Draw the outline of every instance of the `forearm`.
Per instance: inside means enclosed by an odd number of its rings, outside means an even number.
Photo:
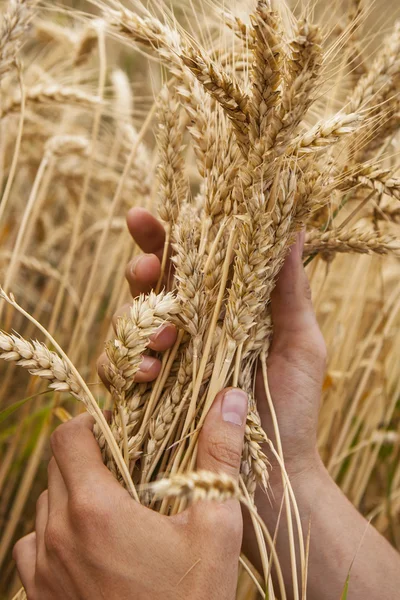
[[[345,497],[323,467],[311,472],[305,477],[292,482],[302,520],[303,533],[306,539],[310,525],[310,549],[308,569],[308,600],[339,600],[341,596],[350,568],[349,599],[354,600],[365,600],[365,598],[379,598],[383,600],[392,600],[397,597],[400,586],[400,556],[390,545],[358,512]],[[288,598],[291,598],[292,580],[286,518],[283,510],[277,540],[277,550],[286,583]],[[281,486],[275,486],[274,509],[265,496],[258,503],[260,513],[273,535],[282,498]]]

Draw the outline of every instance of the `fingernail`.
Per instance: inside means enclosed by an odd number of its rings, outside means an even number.
[[[161,326],[160,327],[157,332],[153,335],[150,338],[153,343],[163,341],[166,332],[170,331],[171,325],[169,324],[165,324]]]
[[[157,359],[149,356],[143,356],[142,361],[140,365],[140,369],[139,370],[143,373],[148,373],[153,367],[157,361]]]
[[[224,421],[239,426],[243,426],[247,416],[248,408],[248,399],[246,393],[239,389],[231,389],[225,393],[222,403],[222,416]]]
[[[131,261],[130,272],[131,270],[132,275],[135,275],[136,273],[137,268],[140,263],[145,257],[143,256],[139,256]]]

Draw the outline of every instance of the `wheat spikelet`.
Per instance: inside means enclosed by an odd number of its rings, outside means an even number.
[[[354,167],[354,175],[348,179],[343,183],[343,189],[345,190],[357,185],[361,185],[371,189],[375,190],[380,194],[385,194],[394,198],[400,201],[400,178],[394,176],[393,170],[387,169],[383,169],[376,167],[373,165],[361,165]]]
[[[61,26],[50,20],[45,20],[36,18],[33,25],[35,37],[45,43],[52,42],[56,42],[57,44],[66,45],[69,49],[76,44],[76,34],[68,28]]]
[[[345,136],[351,134],[359,127],[362,120],[361,116],[355,112],[350,114],[339,114],[325,121],[318,123],[306,133],[302,134],[293,140],[289,145],[287,151],[289,153],[294,153],[300,156],[310,153],[314,153],[324,149],[338,142]]]
[[[199,238],[199,231],[195,226],[195,222],[188,218],[174,227],[174,241],[173,246],[175,253],[172,260],[175,266],[175,272],[174,276],[177,290],[177,297],[181,306],[180,318],[185,329],[194,339],[201,338],[204,332],[204,316],[206,312],[207,302],[204,289],[205,285],[202,260],[198,250]]]
[[[276,112],[276,107],[280,100],[280,88],[282,80],[282,70],[284,50],[282,44],[282,33],[278,13],[272,10],[269,1],[259,0],[254,14],[251,16],[255,40],[253,47],[254,58],[253,67],[253,93],[249,107],[252,116],[251,125],[252,142],[256,141],[263,135],[273,140],[274,132],[265,130],[279,128],[279,119]]]
[[[140,408],[143,404],[142,393],[144,388],[136,385],[134,378],[140,367],[143,356],[150,342],[150,337],[155,334],[159,327],[179,313],[181,308],[173,295],[162,292],[157,295],[153,293],[146,297],[141,296],[134,301],[131,307],[129,316],[119,318],[116,325],[116,337],[106,345],[106,353],[109,360],[106,375],[110,383],[110,387],[114,404],[113,419],[110,427],[118,444],[123,450],[123,444],[129,445],[129,441],[133,436],[133,431],[139,420],[140,414]],[[100,439],[101,447],[105,446]],[[111,457],[107,457],[110,465]]]
[[[97,45],[98,41],[98,30],[99,26],[102,26],[102,21],[97,23],[89,23],[84,29],[80,35],[76,44],[73,59],[73,64],[78,67],[82,66],[86,62],[88,61],[93,52]]]
[[[306,160],[308,161],[300,175],[297,182],[297,187],[295,201],[295,212],[294,221],[299,229],[304,228],[312,213],[319,210],[322,206],[326,205],[327,201],[324,197],[325,190],[324,185],[327,175],[313,158],[308,157]]]
[[[270,465],[266,455],[262,449],[262,445],[268,441],[267,435],[262,428],[261,421],[252,389],[253,374],[254,366],[252,358],[247,362],[243,361],[242,372],[240,376],[239,381],[241,388],[247,392],[249,405],[248,414],[246,422],[245,435],[241,467],[241,475],[248,491],[253,498],[258,484],[265,493],[268,489],[269,475],[268,469]],[[253,348],[252,355],[254,358],[255,353]],[[263,341],[265,345],[266,336]]]
[[[0,79],[8,72],[15,61],[18,52],[22,44],[22,38],[33,16],[33,9],[37,3],[36,0],[9,0],[7,12],[3,15],[0,27]]]
[[[190,125],[188,129],[193,142],[193,147],[197,160],[197,166],[201,177],[206,177],[207,170],[213,161],[213,156],[215,155],[216,133],[215,123],[210,123],[210,117],[211,111],[210,104],[211,100],[199,82],[191,77],[186,77],[184,71],[178,79],[176,91],[190,121]]]
[[[255,37],[253,28],[248,25],[242,21],[239,17],[225,9],[221,11],[221,15],[224,22],[235,34],[240,40],[251,46],[254,42]]]
[[[112,29],[128,40],[132,40],[143,45],[156,50],[161,59],[165,61],[174,74],[180,75],[181,69],[181,65],[180,56],[182,48],[182,44],[180,36],[178,32],[165,25],[155,18],[150,16],[142,17],[123,7],[118,10],[111,9],[107,6],[103,6],[105,20]]]
[[[90,408],[90,403],[84,390],[74,374],[64,360],[55,353],[51,351],[43,344],[36,341],[29,342],[21,337],[0,332],[0,358],[8,362],[13,362],[29,371],[30,374],[39,377],[48,381],[49,388],[59,392],[66,392],[70,393],[84,404],[86,408]]]
[[[300,123],[312,102],[312,95],[315,91],[315,87],[320,74],[322,59],[321,36],[319,27],[313,25],[304,20],[296,22],[296,31],[295,36],[290,43],[291,57],[288,63],[290,77],[282,94],[281,115],[282,126],[277,137],[277,143],[281,143],[288,139],[296,126]]]
[[[59,282],[62,282],[63,278],[59,270],[55,269],[51,264],[46,261],[37,259],[31,256],[19,256],[18,260],[23,267],[36,273]],[[73,287],[69,283],[67,288],[71,298],[75,305],[75,306],[79,306],[80,299]],[[10,261],[14,253],[7,251],[0,252],[0,257]]]
[[[305,257],[321,252],[326,258],[330,258],[336,253],[354,252],[364,254],[376,253],[382,255],[392,253],[399,256],[400,250],[400,243],[397,237],[389,235],[383,235],[376,232],[357,230],[347,231],[328,231],[324,232],[318,231],[311,231],[307,233],[305,248]]]
[[[382,207],[377,211],[376,217],[378,220],[380,219],[393,222],[395,223],[399,223],[400,213],[400,207],[398,207],[396,202],[396,204]]]
[[[146,349],[151,337],[160,326],[180,312],[179,304],[171,293],[167,294],[163,292],[157,295],[152,293],[145,297],[141,295],[132,303],[129,316],[118,318],[116,326],[116,338],[108,346],[109,357],[112,364],[116,366],[119,375],[124,381],[123,391],[127,393],[140,364],[142,355]]]
[[[184,160],[183,131],[182,122],[179,116],[179,102],[169,93],[167,88],[163,88],[159,98],[159,119],[158,142],[160,157],[158,173],[160,184],[158,213],[162,221],[170,228],[177,218],[181,206],[185,203],[188,193],[188,185],[184,170]]]
[[[217,475],[206,471],[200,471],[183,475],[175,475],[151,484],[151,490],[157,498],[172,497],[179,497],[184,498],[190,502],[204,501],[205,500],[209,501],[224,502],[230,499],[236,499],[240,500],[242,496],[238,485],[233,479],[226,475],[222,474]]]
[[[248,143],[248,97],[236,82],[203,52],[198,48],[187,47],[183,49],[181,56],[183,62],[197,78],[204,87],[211,95],[222,107],[230,119],[233,125],[241,147],[246,147]]]
[[[89,142],[84,136],[70,135],[60,135],[58,136],[54,136],[47,141],[45,145],[45,151],[56,157],[61,157],[70,154],[76,154],[83,157],[88,155],[90,147]]]
[[[373,103],[377,105],[386,100],[395,93],[400,75],[400,21],[395,26],[392,35],[388,37],[384,46],[381,52],[368,71],[360,80],[349,101],[348,111],[351,113],[365,107],[369,104]]]
[[[44,86],[40,84],[32,88],[26,89],[26,98],[27,104],[38,105],[53,103],[60,106],[67,104],[74,104],[85,107],[91,107],[100,103],[100,99],[81,90],[68,87],[56,84],[48,86]],[[8,97],[3,104],[0,116],[2,119],[9,114],[20,109],[21,101],[21,94],[18,90],[13,97]]]

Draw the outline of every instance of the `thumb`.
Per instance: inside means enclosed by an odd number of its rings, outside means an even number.
[[[324,374],[326,355],[326,348],[322,333],[319,327],[314,310],[309,282],[303,265],[302,258],[305,236],[305,231],[298,234],[297,240],[286,259],[271,299],[271,310],[274,332],[269,361],[271,363],[276,357],[284,359],[298,366],[306,367],[306,371],[318,372],[318,386]]]
[[[247,394],[240,389],[228,388],[218,394],[207,416],[200,434],[198,444],[197,469],[226,474],[236,479],[238,478],[241,461],[248,408],[248,401]]]

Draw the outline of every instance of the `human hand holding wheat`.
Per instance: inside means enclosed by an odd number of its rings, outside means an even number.
[[[274,329],[274,336],[268,360],[268,381],[280,429],[281,441],[284,450],[286,470],[294,480],[299,479],[302,486],[307,487],[309,473],[323,469],[316,446],[316,434],[321,391],[323,381],[326,356],[325,344],[314,313],[307,277],[302,262],[304,234],[299,234],[296,242],[286,260],[272,297],[271,306]],[[126,275],[133,299],[141,293],[148,293],[155,287],[160,276],[165,237],[165,233],[159,221],[145,210],[135,208],[130,211],[127,219],[130,233],[144,253],[127,265]],[[266,495],[260,490],[256,495],[258,508],[265,520],[274,526],[279,510],[279,489],[282,480],[279,466],[272,457],[273,468],[270,475],[276,499],[271,505]],[[263,426],[269,439],[276,441],[272,419],[260,366],[256,386],[256,398]],[[173,346],[176,338],[176,331],[173,325],[168,324],[162,331],[159,338],[150,346],[152,350],[163,351]],[[152,368],[145,373],[141,371],[137,375],[140,381],[156,379],[161,365],[159,359],[143,356],[144,369],[152,361]],[[245,536],[246,550],[258,564],[258,548],[250,522]],[[99,361],[99,373],[106,385],[107,356],[103,355]],[[114,321],[130,309],[126,306],[121,308],[115,316]],[[229,456],[229,447],[223,450]],[[167,264],[166,273],[171,271]]]
[[[295,492],[304,531],[308,529],[312,518],[314,527],[311,542],[308,575],[311,599],[320,598],[321,586],[329,582],[329,599],[338,600],[347,574],[347,568],[365,534],[366,522],[344,497],[324,467],[317,450],[317,430],[320,401],[325,372],[326,346],[314,312],[310,288],[303,264],[304,233],[300,233],[285,261],[271,299],[271,311],[274,333],[268,357],[264,365],[260,364],[255,386],[255,394],[262,426],[273,444],[272,467],[269,477],[273,495],[272,500],[260,489],[256,490],[255,501],[258,512],[270,531],[277,530],[276,541],[283,576],[288,583],[291,578],[291,558],[287,526],[281,515],[284,488],[278,456],[274,455],[273,449],[282,446],[285,459],[285,468]],[[132,236],[145,253],[127,266],[126,274],[133,298],[142,293],[147,293],[157,284],[160,274],[165,235],[158,220],[142,209],[132,209],[128,216],[128,226]],[[219,470],[219,462],[224,461],[226,473],[236,476],[237,453],[239,446],[234,430],[227,431],[230,437],[214,437],[212,430],[218,426],[218,411],[213,408],[207,417],[199,442],[199,468],[214,472]],[[363,574],[377,546],[381,548],[383,561],[387,561],[393,571],[398,567],[398,557],[381,537],[374,531],[370,531],[357,567]],[[262,569],[258,545],[250,515],[244,511],[243,551],[256,567]],[[330,555],[326,563],[323,553],[327,538],[338,550],[339,561],[334,561]],[[164,350],[175,341],[174,328],[170,326],[164,337]],[[324,524],[334,521],[339,516],[341,523],[331,531]],[[269,393],[273,398],[273,408],[265,390],[266,369]],[[370,581],[356,591],[362,599]],[[275,417],[278,421],[280,440],[276,439]],[[391,586],[385,597],[391,598],[392,590]],[[321,585],[321,573],[327,581]],[[347,560],[340,560],[340,551]],[[104,379],[104,366],[100,371]],[[218,532],[223,527],[218,523]]]
[[[192,599],[232,600],[235,596],[239,558],[242,536],[242,519],[239,502],[234,487],[225,486],[225,503],[200,501],[212,499],[220,478],[222,487],[233,479],[238,480],[247,410],[247,397],[242,391],[230,389],[218,395],[206,421],[200,438],[197,465],[204,473],[195,490],[193,500],[199,500],[183,513],[172,517],[165,517],[133,501],[129,493],[121,487],[103,463],[101,453],[92,431],[94,420],[86,413],[60,426],[51,437],[53,456],[48,469],[48,490],[40,496],[37,506],[35,531],[18,542],[14,550],[14,557],[28,598],[39,598],[43,600],[105,597],[109,600],[120,598],[163,600]]]
[[[281,439],[285,452],[285,465],[289,475],[296,476],[319,464],[316,442],[317,422],[321,390],[325,371],[326,347],[314,313],[308,281],[302,263],[302,254],[305,234],[299,234],[298,238],[286,260],[272,297],[271,307],[274,329],[274,336],[268,359],[268,373],[269,385],[280,427]],[[163,251],[165,234],[159,221],[143,209],[132,209],[128,216],[129,231],[144,252],[127,266],[126,275],[133,298],[142,293],[148,293],[157,283],[160,273],[160,262]],[[274,440],[275,435],[262,378],[262,370],[260,366],[256,392],[262,424],[269,438]],[[157,350],[161,351],[173,346],[176,336],[174,325],[168,325],[163,329],[161,340],[157,340]],[[99,362],[100,374],[104,381],[104,355]],[[271,474],[272,479],[281,477],[278,466]],[[128,305],[117,312],[115,320],[128,309]]]

